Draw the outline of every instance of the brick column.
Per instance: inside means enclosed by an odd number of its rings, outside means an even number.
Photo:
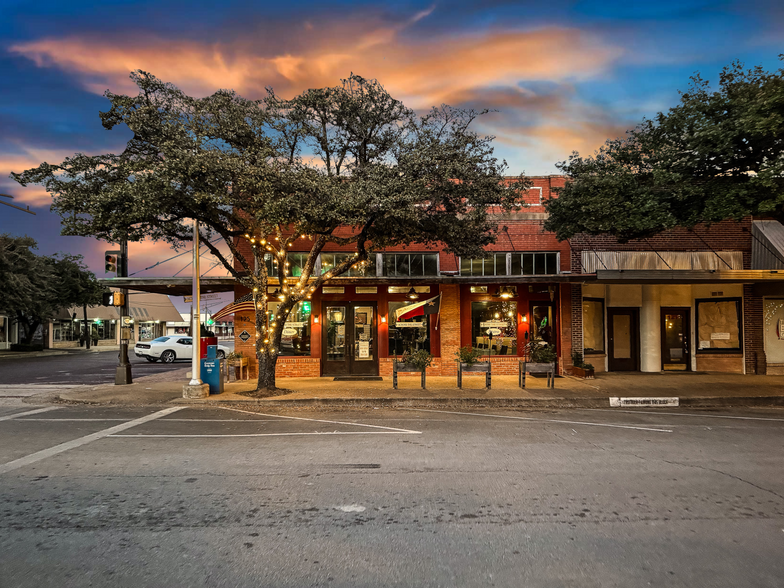
[[[570,284],[571,294],[571,340],[572,350],[583,354],[583,328],[582,305],[582,285],[574,283]],[[571,357],[568,358],[571,366]]]
[[[572,296],[572,284],[564,283],[559,285],[559,299],[560,331],[559,336],[561,357],[559,363],[561,373],[571,373],[571,369],[573,365],[571,354],[573,349],[573,322],[574,306]]]
[[[440,330],[441,352],[440,362],[441,366],[441,376],[457,375],[457,364],[454,360],[455,354],[459,351],[461,334],[460,321],[460,296],[459,285],[444,284],[439,287],[442,295],[441,302]]]
[[[255,315],[251,312],[242,312],[234,315],[234,328],[235,352],[242,352],[244,356],[248,358],[248,362],[249,374],[252,379],[258,377],[258,363],[255,350]],[[251,291],[246,287],[237,285],[235,288],[235,299],[239,298],[248,294]],[[243,342],[239,336],[243,331],[247,331],[251,335],[247,342]]]
[[[764,348],[764,332],[763,301],[762,297],[753,294],[753,285],[743,285],[743,330],[745,365],[745,374],[766,374],[766,358]]]

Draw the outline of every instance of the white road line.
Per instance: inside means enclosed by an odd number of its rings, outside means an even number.
[[[95,433],[42,450],[4,464],[0,464],[0,474],[4,474],[58,454],[81,446],[96,440],[107,437],[113,434],[162,417],[177,411],[181,410],[186,407],[171,407],[137,419],[123,423]]]
[[[622,412],[634,414],[654,414],[660,416],[683,416],[688,417],[711,418],[733,419],[742,420],[753,420],[777,422],[784,422],[784,419],[757,417],[749,417],[722,415],[693,414],[685,413],[660,412],[654,411],[607,409],[576,409],[579,410],[601,411],[610,412]]]
[[[363,427],[374,428],[406,433],[420,434],[422,432],[405,429],[358,423],[327,420],[288,416],[260,413],[225,407],[219,407],[225,410],[229,410],[249,414],[255,414],[262,416],[314,422],[319,422],[333,424],[338,424]]]
[[[181,435],[173,434],[119,434],[109,436],[112,438],[208,438],[241,437],[261,437],[284,436],[303,436],[336,435],[379,435],[402,434],[421,434],[421,432],[415,431],[393,430],[395,431],[357,431],[349,432],[335,431],[319,432],[297,433],[276,433],[254,434],[195,434],[189,435],[185,434]]]
[[[454,414],[472,416],[531,421],[564,424],[617,428],[657,432],[673,433],[674,431],[667,429],[642,427],[601,423],[597,423],[550,419],[541,419],[526,417],[520,417],[504,415],[498,415],[450,411],[443,411],[428,409],[402,408],[399,410],[405,410],[429,412],[448,414]]]
[[[37,422],[78,422],[127,421],[127,418],[24,418],[24,422],[34,421]],[[189,419],[167,418],[163,422],[219,422],[242,423],[247,422],[251,423],[266,422],[281,422],[274,419]]]
[[[10,420],[29,415],[41,413],[59,409],[63,407],[45,407],[47,408],[42,408],[24,412],[3,416],[0,417],[0,421],[5,421]]]

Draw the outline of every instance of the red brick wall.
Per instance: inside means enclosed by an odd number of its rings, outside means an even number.
[[[743,332],[745,356],[745,369],[747,374],[766,374],[767,361],[764,349],[764,320],[763,301],[762,297],[753,295],[753,285],[744,285],[743,292]]]
[[[441,316],[439,328],[440,332],[441,360],[441,375],[457,375],[457,365],[455,361],[455,354],[459,351],[461,334],[460,315],[460,287],[455,284],[442,284],[441,289],[442,294],[441,307]]]

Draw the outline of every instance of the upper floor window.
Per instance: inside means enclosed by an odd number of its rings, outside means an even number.
[[[507,275],[507,253],[497,253],[487,258],[480,258],[476,259],[464,258],[460,258],[460,275],[465,276],[503,276]]]
[[[438,275],[438,253],[385,253],[383,256],[383,276],[395,277],[435,276]]]
[[[354,265],[347,271],[340,276],[353,277],[364,277],[376,275],[376,259],[375,255],[370,255],[368,260]],[[353,253],[326,253],[322,252],[320,256],[321,268],[322,273],[327,272],[350,257],[354,255]]]
[[[286,259],[289,264],[288,271],[288,275],[294,277],[299,277],[301,276],[306,265],[309,253],[300,253],[297,252],[293,253],[288,253]]]
[[[559,274],[558,252],[525,252],[523,253],[511,253],[511,275],[538,275]]]

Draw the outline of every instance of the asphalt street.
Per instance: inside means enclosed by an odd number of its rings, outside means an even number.
[[[52,384],[75,385],[95,385],[113,382],[118,361],[118,350],[88,352],[76,350],[64,355],[37,357],[0,358],[0,384]],[[158,374],[177,369],[188,367],[190,360],[178,361],[168,365],[160,362],[151,363],[142,358],[137,358],[131,349],[129,355],[134,378]],[[221,341],[221,345],[233,346],[233,341]]]
[[[121,408],[30,405],[0,409],[0,586],[185,586],[226,587],[291,586],[573,586],[781,587],[784,568],[784,411],[773,409],[720,411],[656,410],[563,410],[550,412],[410,410],[287,411],[264,414],[217,408]]]

